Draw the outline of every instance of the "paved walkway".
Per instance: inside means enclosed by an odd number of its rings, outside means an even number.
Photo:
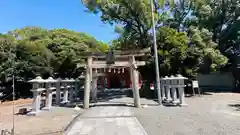
[[[132,112],[130,107],[123,107],[117,106],[115,107],[111,106],[105,107],[101,106],[103,107],[95,107],[88,110],[74,121],[72,125],[65,134],[68,135],[147,135],[147,134],[142,127],[138,120],[134,117],[134,113]]]

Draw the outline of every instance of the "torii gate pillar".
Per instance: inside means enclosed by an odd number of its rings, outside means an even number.
[[[134,102],[134,106],[138,108],[142,107],[141,106],[140,100],[139,87],[139,77],[138,79],[139,75],[138,77],[137,65],[135,63],[135,58],[134,56],[130,56],[129,61],[129,63],[133,66],[130,66],[130,73],[131,77],[132,87]]]
[[[85,78],[84,95],[84,109],[90,108],[89,107],[90,91],[91,86],[90,88],[90,86],[92,78],[91,80],[92,75],[91,77],[92,67],[92,57],[88,57],[87,61],[87,65],[86,69]]]

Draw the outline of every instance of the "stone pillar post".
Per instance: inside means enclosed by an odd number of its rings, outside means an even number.
[[[82,80],[81,81],[78,79],[77,78],[74,82],[74,94],[76,99],[76,95],[77,97],[79,90],[80,92],[81,87],[80,89],[80,83]],[[85,77],[84,75],[83,80]],[[79,97],[79,99],[80,99],[80,98]]]
[[[61,85],[60,87],[61,83],[61,79],[59,79],[61,78],[57,79],[56,86],[56,105],[59,106],[61,102]]]
[[[165,100],[166,98],[165,88],[164,84],[165,86],[165,82],[164,78],[161,78],[160,81],[161,85],[161,89],[162,95],[161,93],[162,97],[162,100]]]
[[[165,76],[166,82],[165,86],[166,92],[166,100],[169,101],[167,102],[172,101],[171,95],[170,92],[170,80],[168,76]]]
[[[176,88],[174,86],[172,89],[172,97],[174,105],[176,103],[178,103],[177,98]]]
[[[68,103],[69,101],[68,102],[69,88],[70,88],[69,83],[69,79],[66,78],[64,81],[64,85],[63,92],[64,96],[63,99],[63,103]]]
[[[101,89],[99,90],[104,91],[105,87],[105,76],[100,76],[102,77],[98,77],[100,78],[100,83],[101,81],[100,86],[101,84]]]
[[[51,109],[52,105],[52,95],[51,84],[52,83],[48,82],[46,84],[46,105],[45,109]]]
[[[177,80],[172,74],[171,79],[171,92],[173,103],[174,104],[176,104],[178,102],[177,99],[177,95],[176,91],[177,85]]]
[[[132,84],[134,89],[133,94],[134,92],[134,103],[135,107],[140,108],[141,106],[140,99],[139,88],[139,84],[138,73],[136,64],[135,59],[135,57],[134,56],[130,56],[130,60],[129,60],[131,67],[130,65],[130,70],[132,73]]]
[[[85,76],[85,80],[84,95],[84,107],[85,109],[89,108],[90,91],[91,78],[90,76],[92,75],[90,75],[92,68],[92,57],[88,57],[87,62],[87,64]]]
[[[97,99],[97,81],[98,79],[97,74],[97,70],[96,68],[93,72],[92,86],[92,98],[95,102]]]
[[[176,90],[177,80],[176,79],[173,75],[170,77],[171,81],[170,79],[171,83],[171,91],[172,99],[174,104],[177,103],[177,95]]]
[[[179,92],[180,104],[180,106],[187,106],[186,102],[185,101],[184,87],[180,87],[179,89],[178,87]]]
[[[65,103],[69,102],[68,99],[68,94],[69,96],[68,89],[67,85],[65,89],[64,87],[64,92],[63,103]]]
[[[92,96],[93,100],[97,100],[97,78],[93,78],[92,87]]]
[[[95,96],[97,96],[96,91],[97,93],[96,89],[97,91],[97,69],[92,69],[92,79],[91,92],[90,91],[92,100],[94,100],[95,101],[97,97]]]
[[[70,82],[70,86],[69,99],[70,102],[73,102],[74,98],[73,100],[74,94],[74,89],[76,89],[74,84],[75,82],[75,80],[71,78],[69,81]]]

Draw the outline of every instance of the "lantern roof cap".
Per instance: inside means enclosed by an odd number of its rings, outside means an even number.
[[[62,81],[62,78],[58,78],[55,80],[59,81]]]
[[[71,82],[71,80],[67,78],[66,77],[63,81],[62,79],[62,82]]]
[[[36,78],[29,81],[27,82],[34,83],[45,83],[46,81],[39,76],[36,77]]]
[[[78,77],[78,78],[82,79],[85,78],[85,74],[84,76],[83,74]]]
[[[185,77],[184,77],[180,74],[179,74],[177,75],[176,75],[175,79],[189,79]]]
[[[164,80],[168,80],[172,79],[172,77],[166,76],[165,75]]]
[[[69,79],[70,78],[65,78],[65,79],[61,81],[63,82],[74,82],[75,80],[73,78]]]
[[[57,80],[56,80],[51,77],[50,77],[44,81],[52,83],[54,82],[57,82]]]
[[[72,78],[68,80],[71,82],[75,82],[76,81]]]

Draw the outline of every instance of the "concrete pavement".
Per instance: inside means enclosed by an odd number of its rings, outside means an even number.
[[[97,107],[91,108],[83,113],[82,115],[75,119],[71,126],[68,129],[65,133],[65,135],[147,135],[147,134],[139,122],[134,115],[134,113],[132,112],[130,107],[112,106],[105,107],[101,106],[102,107]]]

